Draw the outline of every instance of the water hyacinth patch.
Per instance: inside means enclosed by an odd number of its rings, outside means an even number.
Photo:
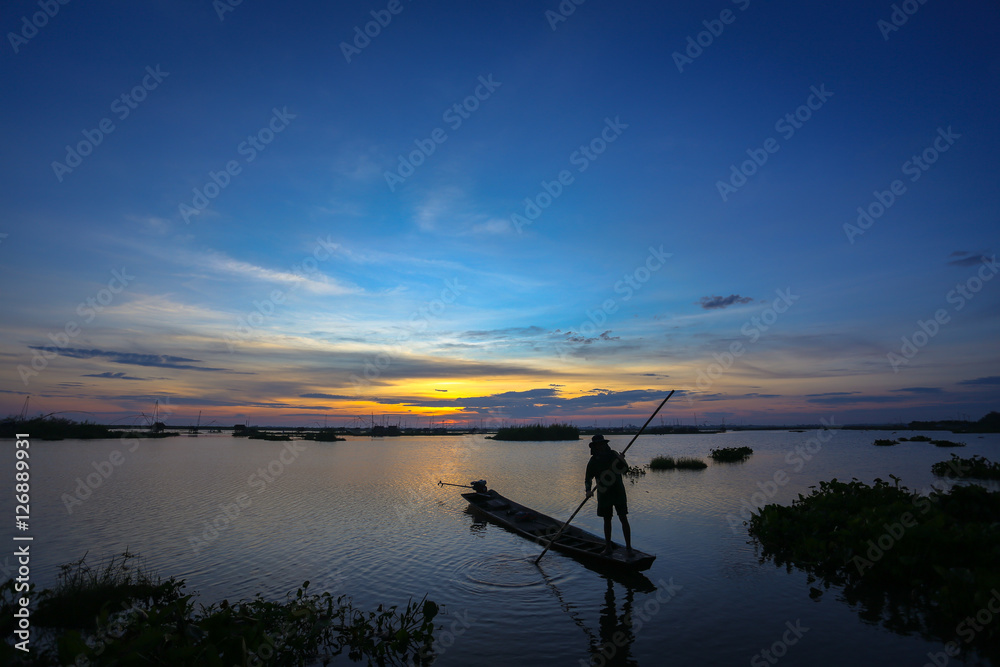
[[[747,460],[753,453],[753,449],[745,445],[740,447],[734,447],[718,448],[710,450],[710,457],[716,462],[741,462]]]
[[[1000,479],[1000,462],[991,462],[987,458],[977,455],[967,458],[961,458],[952,453],[951,460],[939,462],[932,465],[933,474],[942,477],[981,479],[985,480],[994,479]]]
[[[893,632],[908,634],[915,632],[942,641],[953,641],[970,616],[987,607],[1000,589],[1000,573],[995,566],[1000,554],[1000,532],[996,528],[996,519],[1000,514],[1000,492],[991,492],[978,485],[948,487],[944,484],[927,495],[902,487],[894,476],[895,486],[877,478],[871,487],[855,479],[847,484],[834,479],[823,483],[808,496],[800,496],[789,506],[767,505],[750,518],[749,534],[762,546],[761,563],[771,558],[778,567],[796,567],[823,580],[825,587],[842,586],[844,599],[868,621],[879,622]],[[964,637],[963,651],[979,653],[995,662],[1000,656],[1000,624],[994,623]]]

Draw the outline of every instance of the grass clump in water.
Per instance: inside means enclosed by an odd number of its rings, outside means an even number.
[[[900,441],[921,442],[929,442],[932,440],[930,437],[922,435],[917,435],[908,438],[904,437],[899,438]]]
[[[893,446],[898,444],[898,441],[893,439],[877,439],[872,443],[876,446]]]
[[[692,469],[700,469],[707,468],[707,464],[703,461],[699,459],[688,457],[678,457],[677,459],[669,456],[657,456],[652,459],[648,466],[651,470]]]
[[[716,462],[741,462],[747,460],[753,453],[753,449],[745,446],[735,447],[718,448],[710,450],[710,457]]]
[[[931,444],[933,444],[938,447],[965,447],[967,443],[959,442],[955,442],[947,440],[930,440]]]

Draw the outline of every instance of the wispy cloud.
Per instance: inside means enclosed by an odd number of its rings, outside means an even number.
[[[235,259],[220,253],[210,253],[205,258],[203,266],[216,272],[245,280],[249,279],[286,285],[290,287],[303,289],[317,294],[338,296],[363,293],[362,289],[356,286],[341,283],[318,272],[307,274],[284,270],[275,270]]]
[[[983,252],[956,251],[948,255],[954,259],[948,261],[948,265],[965,267],[977,265],[989,259],[989,253]]]
[[[725,308],[732,305],[749,303],[754,300],[750,297],[744,297],[737,294],[732,294],[726,297],[717,295],[701,297],[699,302],[702,308],[708,310]]]
[[[958,382],[959,385],[1000,385],[1000,376],[990,376],[986,377],[983,377],[970,380],[966,380]]]
[[[254,374],[224,368],[197,366],[201,361],[197,359],[167,355],[145,354],[96,349],[66,348],[55,348],[60,355],[80,359],[104,358],[114,363],[142,366],[201,371],[246,374]],[[30,349],[40,350],[51,349],[40,346],[29,346]]]
[[[128,376],[123,372],[103,372],[105,373],[91,374],[87,374],[80,377],[89,377],[111,379],[115,379],[137,381],[147,381],[149,378],[144,378]]]

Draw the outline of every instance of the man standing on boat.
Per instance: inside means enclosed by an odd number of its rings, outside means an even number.
[[[587,465],[585,480],[587,499],[594,494],[591,480],[596,478],[597,514],[604,519],[604,529],[606,544],[604,554],[612,553],[612,522],[613,510],[617,512],[622,528],[627,554],[632,555],[630,525],[627,516],[627,499],[622,475],[628,470],[628,465],[623,456],[610,448],[609,443],[602,434],[595,434],[590,443],[591,457]]]

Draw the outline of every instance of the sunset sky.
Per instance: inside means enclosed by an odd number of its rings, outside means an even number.
[[[1000,8],[993,2],[635,2],[295,2],[166,1],[51,4],[11,0],[3,13],[0,197],[0,415],[41,413],[128,423],[158,400],[174,424],[191,421],[285,425],[345,425],[372,413],[414,426],[442,420],[473,423],[536,419],[592,424],[640,423],[670,389],[679,391],[663,411],[664,420],[763,424],[977,418],[1000,407],[1000,282],[996,260],[1000,206]]]

